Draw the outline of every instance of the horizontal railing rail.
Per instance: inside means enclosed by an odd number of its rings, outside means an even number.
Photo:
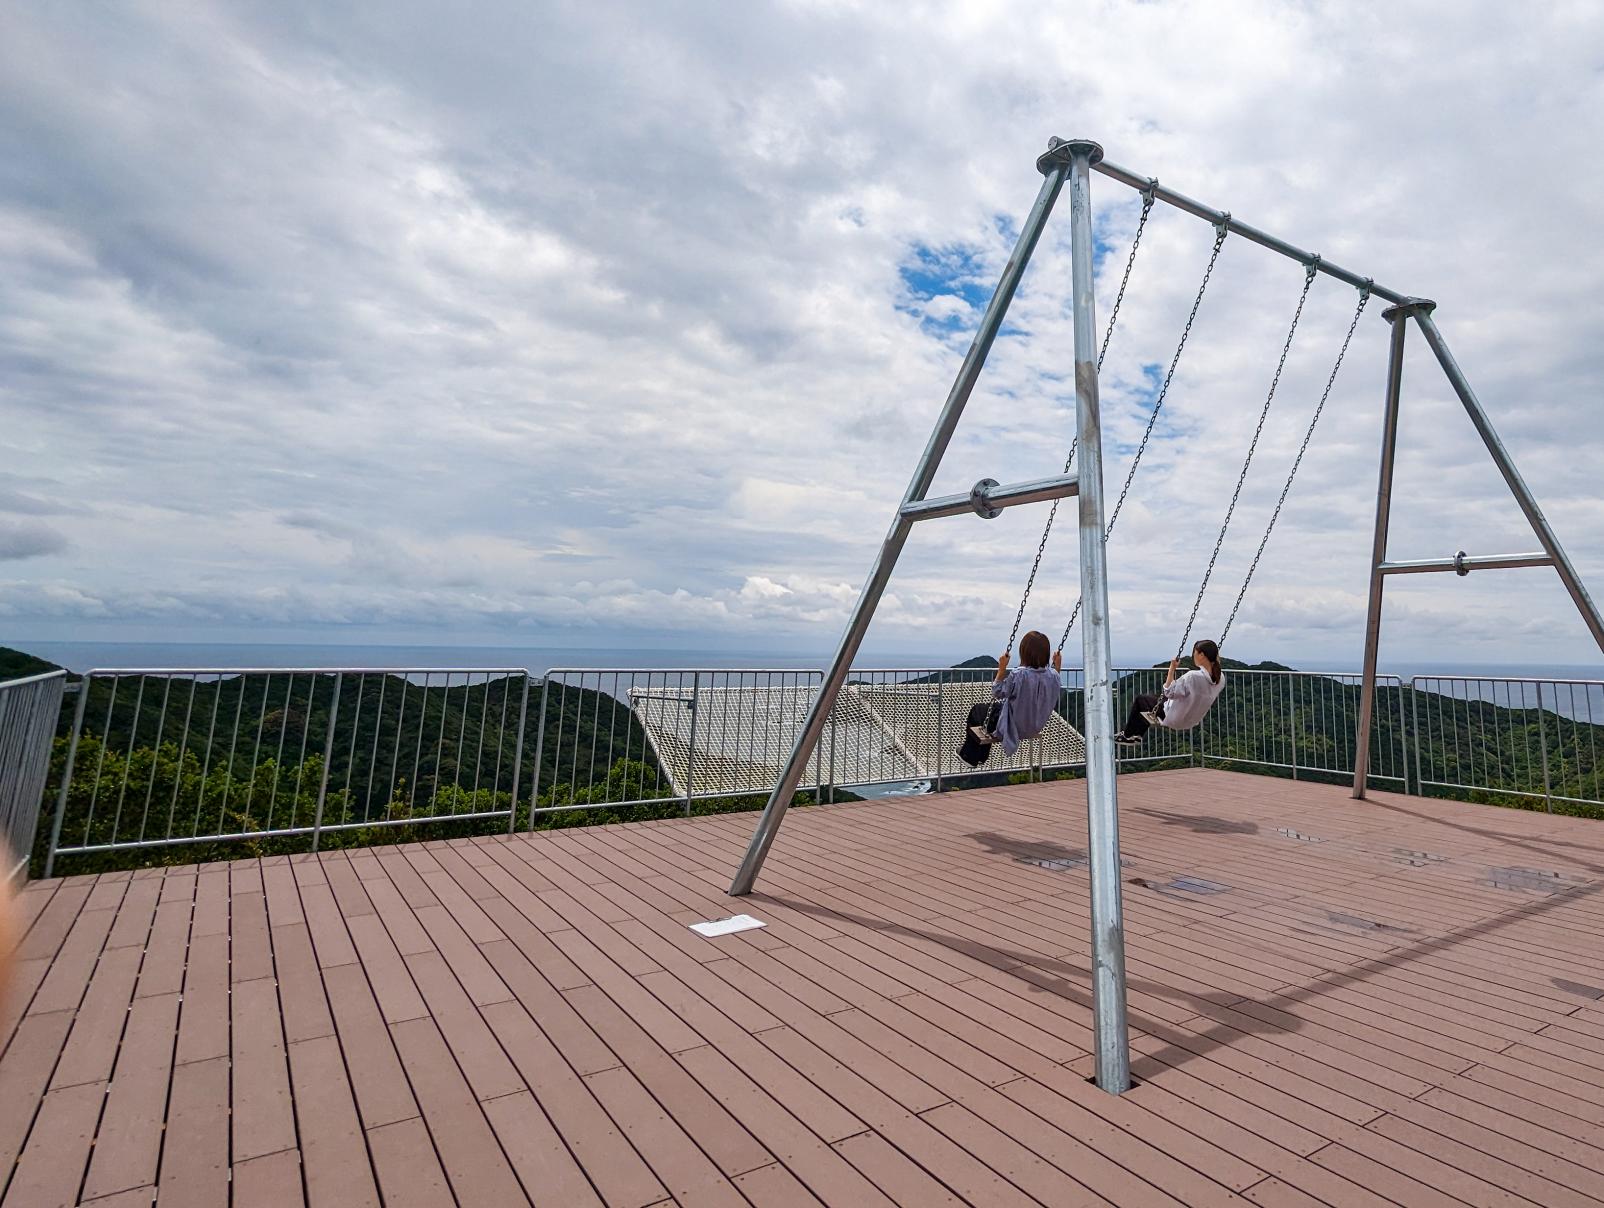
[[[523,668],[137,668],[87,672],[58,742],[49,842],[33,841],[48,874],[58,859],[135,849],[184,849],[249,840],[284,842],[275,851],[361,841],[413,825],[558,826],[610,809],[609,821],[748,807],[772,789],[824,677],[821,668],[554,668],[536,682]],[[1596,757],[1604,714],[1604,681],[1424,676],[1408,681],[1382,675],[1372,717],[1369,778],[1395,789],[1604,812],[1604,779]],[[957,755],[973,710],[991,700],[992,668],[890,667],[852,670],[799,786],[816,801],[897,791],[944,791],[967,783],[1075,774],[1084,768],[1084,674],[1066,668],[1058,710],[1041,735],[1009,756],[998,746],[974,769]],[[1119,747],[1118,766],[1124,773],[1200,764],[1336,782],[1353,777],[1360,675],[1256,668],[1227,671],[1227,689],[1200,725],[1185,733],[1154,727],[1140,745]],[[0,788],[4,834],[19,855],[29,850],[43,784],[24,784],[13,774]],[[1125,666],[1114,670],[1118,726],[1138,695],[1161,692],[1164,669]],[[36,725],[26,742],[37,779],[61,703],[59,676],[37,678],[57,695],[29,711]],[[0,710],[0,756],[18,744],[9,713]]]
[[[66,671],[57,671],[0,682],[0,885],[26,877],[48,776],[51,750],[66,685]]]

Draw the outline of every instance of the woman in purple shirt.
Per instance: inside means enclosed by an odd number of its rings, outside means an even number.
[[[1051,651],[1050,639],[1040,631],[1029,631],[1020,642],[1019,651],[1022,667],[1009,671],[1010,656],[1006,652],[1000,656],[993,686],[993,701],[975,704],[966,720],[970,731],[958,753],[973,767],[985,762],[991,744],[1000,744],[1006,756],[1012,756],[1019,745],[1040,733],[1058,704],[1061,693],[1061,653]]]

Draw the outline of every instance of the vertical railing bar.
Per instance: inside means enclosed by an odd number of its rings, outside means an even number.
[[[580,738],[579,722],[582,715],[582,698],[584,679],[584,673],[579,672],[579,695],[576,699],[573,711],[574,717],[574,737],[572,745],[571,765],[568,796],[570,804],[577,801],[577,755]],[[567,677],[565,673],[561,706],[561,714],[566,716],[569,693]]]
[[[629,687],[623,689],[629,706],[624,716],[624,761],[628,765],[635,748],[635,727],[642,724],[642,735],[640,735],[640,762],[645,765],[647,748],[646,743],[645,727],[635,713],[635,671],[629,671]],[[646,793],[646,779],[643,775],[640,779],[640,791],[644,797]],[[645,714],[648,701],[642,701],[642,714]]]
[[[276,813],[277,791],[283,770],[282,763],[284,744],[287,731],[295,677],[295,672],[290,672],[287,681],[285,702],[280,715],[280,732],[275,757],[266,829],[273,829],[272,822]]]
[[[328,715],[328,728],[326,737],[312,833],[312,850],[315,854],[319,849],[336,727],[337,723],[343,676],[343,672],[335,672],[330,711]],[[318,677],[314,676],[314,684]]]
[[[508,831],[509,836],[515,832],[518,794],[521,775],[521,759],[526,730],[526,722],[529,682],[529,672],[525,668],[520,676],[521,687],[510,795]],[[497,793],[499,789],[500,754],[505,728],[505,702],[512,684],[512,676],[507,676],[504,694],[502,737],[498,739],[498,755],[496,777]],[[531,805],[531,823],[534,817],[532,800]],[[538,762],[536,776],[538,782]]]
[[[616,763],[614,758],[616,730],[618,722],[620,679],[620,673],[616,668],[613,672],[613,684],[610,694],[610,706],[606,768],[607,783],[611,786],[611,773]],[[627,796],[627,786],[628,780],[626,763],[626,772],[618,789]]]
[[[1425,797],[1421,768],[1421,748],[1425,745],[1421,738],[1419,712],[1421,692],[1419,686],[1420,681],[1418,677],[1411,677],[1410,690],[1411,729],[1414,735],[1415,793]]]
[[[599,705],[602,692],[602,673],[598,671],[596,675],[596,687],[594,691],[593,704],[592,731],[589,756],[589,764],[587,780],[587,796],[594,798],[595,774],[595,758],[598,745],[599,713]]]
[[[418,726],[415,747],[414,767],[410,778],[407,805],[409,817],[415,817],[417,811],[416,804],[417,788],[421,765],[421,752],[423,747],[429,707],[430,693],[432,686],[432,671],[426,671],[420,697]]]
[[[231,729],[228,760],[225,771],[221,810],[226,815],[228,801],[231,794],[234,764],[240,726],[243,716],[243,705],[246,697],[248,680],[246,674],[242,673],[235,678],[238,685],[235,717]],[[222,690],[220,679],[217,690],[220,697]]]
[[[363,802],[362,819],[366,821],[372,819],[373,799],[373,785],[384,719],[384,705],[389,675],[381,673],[379,677],[380,691],[376,708],[373,737],[370,752],[370,768]],[[396,732],[396,742],[399,743],[399,731]]]
[[[1543,700],[1542,681],[1537,681],[1536,686],[1539,732],[1539,743],[1542,756],[1542,768],[1545,805],[1547,812],[1552,813],[1552,801],[1548,751],[1546,739],[1546,723]]]
[[[170,806],[166,838],[173,838],[172,828],[176,817],[176,810],[183,781],[184,763],[188,748],[188,741],[198,683],[197,679],[190,675],[191,691],[187,700],[179,752],[175,766],[173,794]]]
[[[549,667],[542,677],[541,703],[537,726],[537,735],[532,774],[530,825],[531,833],[535,828],[535,810],[539,805],[539,794],[546,727],[547,707],[551,675]],[[523,739],[521,734],[517,750],[521,757]],[[515,771],[514,783],[516,792],[517,772]],[[525,699],[527,699],[527,683],[525,689]]]
[[[392,769],[389,777],[386,797],[385,818],[387,822],[393,819],[394,806],[398,803],[397,783],[400,751],[404,738],[404,727],[405,715],[411,683],[410,673],[403,672],[397,677],[399,681],[400,700],[394,742],[392,746]]]
[[[99,757],[93,779],[85,827],[84,845],[88,846],[92,829],[93,818],[98,801],[98,795],[107,751],[111,744],[111,727],[114,714],[116,697],[120,684],[120,677],[112,675],[106,714],[102,732]],[[84,691],[88,691],[88,682],[86,678]]]
[[[315,672],[308,674],[308,697],[305,712],[303,716],[303,731],[301,740],[296,779],[291,801],[290,811],[291,827],[299,825],[300,816],[301,790],[303,785],[311,718],[315,706],[316,690],[321,676]]]
[[[425,806],[428,816],[438,816],[440,812],[440,794],[442,786],[444,739],[448,725],[449,694],[451,690],[452,671],[446,670],[444,674],[445,680],[440,699],[439,722],[437,738],[437,754],[432,776],[432,802],[426,801]]]
[[[213,699],[208,722],[208,731],[204,756],[202,762],[202,770],[197,792],[197,807],[194,836],[199,834],[198,820],[204,801],[211,763],[211,758],[216,742],[216,723],[221,704],[221,692],[217,681],[213,679],[210,683]],[[221,817],[218,832],[221,833]]]
[[[478,794],[482,778],[482,766],[490,703],[491,675],[486,672],[481,701],[481,725],[476,753],[475,774],[472,792],[476,810],[478,802]],[[492,805],[497,801],[496,794],[499,788],[499,769],[500,743],[504,736],[507,701],[511,686],[510,677],[503,677],[503,706],[500,726],[501,732],[498,738],[498,758],[491,791]],[[516,792],[511,799],[515,808]]]
[[[75,766],[85,712],[90,694],[91,674],[85,674],[80,680],[78,687],[78,698],[75,707],[67,758],[64,764],[61,781],[58,790],[57,806],[52,826],[51,839],[47,850],[44,874],[47,879],[53,877],[56,853],[60,846],[60,839]]]
[[[165,727],[165,720],[173,677],[169,676],[163,678],[163,692],[155,738],[152,748],[152,760],[145,801],[143,806],[138,842],[144,842],[160,759],[160,753]]]
[[[131,771],[132,756],[136,748],[136,744],[144,692],[148,677],[140,675],[131,721],[128,746],[125,755],[123,776],[119,791],[110,840],[115,845],[120,825],[120,821],[126,797],[127,788]]]
[[[352,792],[352,781],[355,763],[355,753],[360,725],[361,711],[365,693],[365,685],[368,677],[364,674],[358,676],[358,693],[351,728],[351,740],[348,748],[346,769],[344,781],[344,790],[348,807],[354,806],[354,798]]]
[[[262,743],[271,689],[271,672],[263,676],[263,688],[262,701],[259,708],[258,725],[251,760],[250,787],[247,808],[247,813],[254,814],[257,807],[256,797],[257,787],[257,771],[260,765]]]
[[[689,818],[691,812],[696,752],[696,741],[699,716],[700,686],[700,673],[695,671],[692,675],[692,691],[686,771],[684,815]],[[680,681],[683,686],[683,674]]]

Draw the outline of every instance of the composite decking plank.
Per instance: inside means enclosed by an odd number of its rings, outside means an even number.
[[[232,1208],[305,1208],[306,1202],[299,1153],[293,1149],[251,1159],[234,1165],[232,1169]]]
[[[310,1208],[378,1208],[379,1200],[370,1157],[356,1107],[354,1093],[338,1039],[331,1035],[291,1042],[288,1047],[291,1081],[299,1127],[301,1159]]]
[[[322,970],[339,1042],[349,1070],[353,1089],[364,1128],[371,1130],[417,1117],[420,1112],[368,980],[361,967],[352,963]]]
[[[123,1040],[109,1086],[84,1189],[84,1198],[89,1199],[152,1184],[156,1181],[174,1054],[174,1039],[179,1011],[178,994],[137,999],[129,1012]]]
[[[385,1208],[457,1208],[457,1203],[423,1120],[412,1118],[370,1129],[367,1135]]]
[[[174,1067],[166,1127],[168,1141],[162,1148],[157,1200],[157,1208],[214,1208],[227,1202],[230,1171],[229,1113],[229,1060],[222,1057]]]
[[[50,1085],[53,1073],[73,1025],[73,1012],[65,1011],[50,1014],[29,1016],[19,1025],[14,1042],[0,1058],[0,1115],[0,1187],[2,1191],[33,1125],[40,1103]],[[116,1055],[114,1041],[111,1056]],[[108,1077],[111,1063],[106,1063]],[[64,1085],[79,1085],[74,1081]]]
[[[568,1202],[635,1208],[681,1199],[840,1204],[978,1202],[1348,1205],[1604,1202],[1604,974],[1604,831],[1582,820],[1382,794],[1354,803],[1338,788],[1197,769],[1121,778],[1129,989],[1137,1088],[1115,1100],[1087,1084],[1093,1033],[1086,868],[1047,869],[1032,861],[1085,853],[1084,781],[1064,781],[796,810],[749,899],[723,892],[750,839],[752,815],[715,815],[68,878],[30,888],[18,994],[0,1006],[0,1033],[22,1027],[0,1058],[0,1147],[23,1148],[31,1178],[65,1180],[71,1168],[118,1208],[156,1183],[160,1205],[226,1203],[231,1169],[235,1201],[452,1203],[483,1183],[513,1203],[549,1184]],[[70,1092],[98,1086],[104,1100],[95,1143],[47,1140],[36,1121],[72,1116]],[[1572,887],[1549,893],[1493,885],[1491,869],[1556,870]],[[686,924],[746,910],[767,927],[708,941]],[[1224,887],[1193,894],[1180,875]]]
[[[528,1202],[496,1137],[434,1022],[426,1017],[392,1024],[390,1029],[451,1186],[461,1203],[523,1204]]]
[[[576,1208],[601,1208],[603,1202],[531,1093],[525,1091],[500,1097],[485,1103],[484,1110],[526,1193],[537,1206],[545,1204],[572,1206]]]
[[[769,1164],[775,1157],[711,1094],[611,1000],[593,986],[568,992],[570,1001],[660,1105],[726,1175],[733,1176]]]
[[[644,1208],[663,1199],[668,1193],[598,1102],[589,1085],[583,1080],[520,1003],[510,1002],[487,1007],[484,1015],[546,1114],[609,1208]]]

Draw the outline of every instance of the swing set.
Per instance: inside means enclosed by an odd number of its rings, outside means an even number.
[[[1184,655],[1248,477],[1315,278],[1329,276],[1357,290],[1356,307],[1279,496],[1217,641],[1223,647],[1286,503],[1368,302],[1373,295],[1393,304],[1382,314],[1390,326],[1389,357],[1352,796],[1365,797],[1384,581],[1394,574],[1553,566],[1603,653],[1604,621],[1435,326],[1433,302],[1399,293],[1108,161],[1095,141],[1052,139],[1036,165],[1043,182],[850,617],[840,644],[765,807],[729,893],[750,894],[911,530],[920,521],[972,512],[988,520],[1021,503],[1052,502],[1006,646],[1011,654],[1063,498],[1077,496],[1081,592],[1057,645],[1061,652],[1082,612],[1086,764],[1097,1085],[1113,1094],[1130,1087],[1118,833],[1106,548],[1159,418],[1223,247],[1231,234],[1302,264],[1304,279],[1258,419],[1178,647]],[[990,478],[978,481],[969,493],[929,498],[929,489],[1052,209],[1067,183],[1070,197],[1071,295],[1074,324],[1077,430],[1061,475],[1003,486]],[[1539,540],[1539,552],[1397,561],[1386,556],[1405,338],[1411,318],[1421,332]],[[1158,201],[1212,224],[1215,234],[1207,265],[1114,507],[1105,522],[1098,375],[1116,328],[1148,219]],[[1103,339],[1095,341],[1090,175],[1093,170],[1140,193],[1141,212]]]

